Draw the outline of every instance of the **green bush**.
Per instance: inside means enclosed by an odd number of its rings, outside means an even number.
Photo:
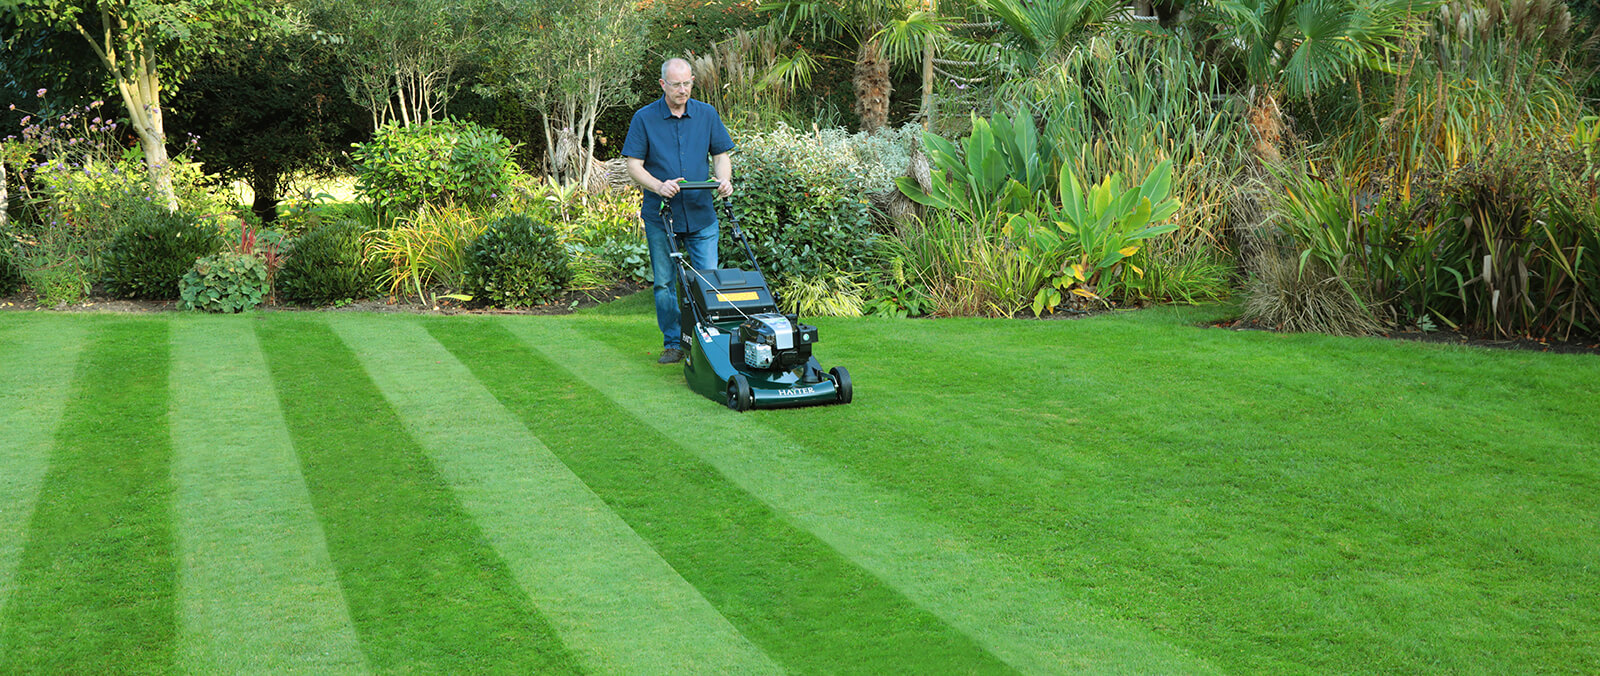
[[[377,276],[376,268],[365,255],[364,244],[365,229],[359,220],[325,222],[290,242],[282,258],[282,265],[276,274],[275,285],[278,296],[287,302],[319,304],[366,297],[375,291]]]
[[[608,238],[598,249],[598,256],[625,278],[638,283],[647,284],[653,282],[653,271],[650,263],[648,246],[646,242],[636,237],[624,239]]]
[[[199,258],[216,253],[222,249],[223,243],[219,232],[208,223],[187,212],[150,211],[136,213],[133,220],[114,234],[103,256],[103,275],[107,290],[113,297],[144,299],[172,299],[177,297],[179,281]]]
[[[180,296],[179,309],[229,313],[235,313],[252,309],[261,303],[267,292],[267,270],[264,262],[255,255],[225,252],[199,259],[179,283]]]
[[[16,259],[16,255],[9,243],[4,237],[0,237],[0,296],[7,296],[16,292],[24,281],[22,268]]]
[[[547,223],[528,215],[504,216],[493,222],[473,243],[468,251],[469,263],[465,286],[467,291],[480,303],[502,307],[524,307],[548,302],[572,280],[572,273],[567,260],[565,248],[553,228]]]
[[[737,216],[763,271],[771,278],[790,277],[813,278],[833,270],[852,272],[866,270],[877,246],[866,188],[859,175],[860,161],[849,147],[819,145],[812,136],[782,127],[771,132],[742,139],[735,169],[735,205]],[[732,238],[730,226],[721,227],[720,256],[724,261],[743,263],[745,252]]]
[[[353,159],[359,193],[381,207],[399,210],[412,209],[422,205],[452,203],[467,206],[482,205],[506,193],[516,169],[512,159],[515,146],[497,131],[466,121],[444,120],[405,126],[390,123],[379,129],[370,143],[354,145]]]

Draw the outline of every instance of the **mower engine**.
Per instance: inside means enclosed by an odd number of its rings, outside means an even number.
[[[750,316],[739,328],[739,337],[744,346],[744,363],[751,368],[776,371],[784,371],[805,364],[812,356],[812,344],[818,339],[815,327],[798,323],[796,317],[770,312]]]

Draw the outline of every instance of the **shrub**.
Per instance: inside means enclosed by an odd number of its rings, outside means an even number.
[[[91,285],[91,275],[80,259],[66,258],[51,261],[36,256],[33,263],[24,268],[23,274],[28,285],[34,292],[38,303],[42,306],[60,307],[79,302],[87,296]]]
[[[1270,248],[1253,257],[1252,276],[1246,285],[1242,319],[1286,331],[1325,333],[1335,335],[1370,335],[1382,331],[1383,323],[1373,314],[1374,304],[1360,297],[1363,285],[1352,282],[1355,272],[1343,266],[1336,271],[1317,259],[1302,259],[1290,252]]]
[[[116,232],[105,251],[103,265],[104,281],[110,294],[119,298],[156,299],[173,299],[178,295],[178,282],[198,259],[219,252],[224,244],[219,232],[193,215],[185,212],[140,212],[135,220]]]
[[[523,307],[549,302],[572,278],[564,247],[556,232],[547,222],[528,215],[512,215],[498,218],[476,239],[468,250],[469,266],[465,287],[479,303],[504,307]]]
[[[439,285],[460,289],[469,263],[467,250],[486,228],[486,219],[477,212],[466,208],[446,206],[425,206],[411,216],[396,219],[390,227],[379,229],[370,244],[369,255],[379,262],[380,289],[397,296],[414,293],[424,302],[426,290]]]
[[[808,278],[788,278],[779,280],[776,290],[783,304],[784,311],[804,316],[858,317],[863,315],[866,301],[863,297],[865,286],[848,273],[835,271]]]
[[[267,292],[267,269],[262,259],[254,255],[226,252],[199,259],[179,283],[180,296],[179,309],[212,312],[235,313],[252,309],[261,303]]]
[[[7,239],[0,238],[0,296],[7,296],[16,292],[24,281],[22,268],[16,259],[16,255]]]
[[[636,237],[625,239],[608,238],[597,250],[598,256],[624,278],[639,283],[648,284],[653,282],[653,271],[650,263],[647,243]]]
[[[365,255],[364,235],[367,230],[359,220],[325,222],[290,243],[274,282],[279,297],[289,302],[318,304],[365,297],[374,292],[376,285],[375,267]]]
[[[812,136],[781,127],[773,132],[741,139],[735,174],[735,210],[763,272],[772,277],[815,277],[831,270],[860,271],[867,268],[878,242],[872,229],[867,191],[859,175],[859,162],[848,148],[820,146]],[[723,259],[742,260],[745,252],[732,237],[730,227],[723,227],[720,248]]]
[[[424,204],[456,203],[469,206],[485,204],[506,192],[516,169],[512,159],[515,146],[496,131],[471,122],[446,120],[403,126],[391,122],[380,128],[370,143],[356,144],[352,155],[355,165],[358,192],[381,207],[400,210],[413,209]]]

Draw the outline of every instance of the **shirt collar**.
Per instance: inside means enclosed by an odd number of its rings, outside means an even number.
[[[657,102],[659,106],[661,114],[663,118],[672,118],[674,117],[667,102],[664,94]],[[685,102],[685,111],[682,117],[687,118],[692,117],[692,111],[695,101],[692,97]]]

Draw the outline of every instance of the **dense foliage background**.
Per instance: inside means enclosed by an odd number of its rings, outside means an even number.
[[[1458,328],[1486,335],[1600,336],[1600,199],[1596,190],[1600,40],[1594,6],[1557,0],[1137,2],[1127,6],[1088,0],[757,2],[742,0],[549,0],[502,11],[482,0],[454,4],[443,22],[434,3],[233,2],[195,7],[194,41],[183,42],[183,19],[109,30],[81,2],[33,0],[9,9],[0,92],[6,128],[1,232],[10,276],[51,305],[109,291],[106,261],[128,261],[120,231],[147,222],[146,208],[182,211],[229,241],[244,223],[266,225],[257,256],[292,272],[292,300],[341,300],[364,288],[424,302],[465,291],[480,275],[468,255],[493,222],[529,216],[549,225],[561,246],[542,248],[572,271],[568,289],[635,283],[647,276],[636,198],[615,157],[632,110],[656,96],[660,61],[682,55],[696,68],[695,96],[716,106],[736,136],[734,211],[782,295],[802,314],[1035,315],[1240,296],[1244,318],[1270,327],[1340,333]],[[323,221],[342,223],[361,255],[329,276],[293,261],[298,237],[330,234]],[[148,115],[132,115],[114,84],[161,80],[161,94],[138,105],[164,112],[163,153],[149,152]],[[150,48],[144,65],[108,60],[85,35]],[[164,4],[112,3],[107,16],[148,20]],[[491,294],[500,301],[550,296],[508,289]],[[322,241],[298,249],[343,261]],[[741,262],[743,253],[725,237],[723,260]],[[307,287],[324,276],[337,290]]]

